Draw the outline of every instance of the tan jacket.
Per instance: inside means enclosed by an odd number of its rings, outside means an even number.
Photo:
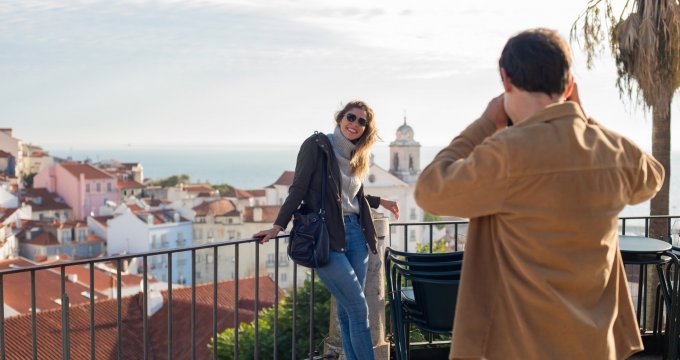
[[[653,197],[663,183],[664,171],[662,166],[630,141],[586,118],[577,104],[566,102],[549,106],[520,124],[495,133],[493,122],[483,118],[474,122],[437,155],[418,180],[415,193],[417,204],[430,213],[470,218],[461,283],[453,330],[450,359],[624,359],[643,348],[618,247],[617,216],[625,205],[638,203]]]

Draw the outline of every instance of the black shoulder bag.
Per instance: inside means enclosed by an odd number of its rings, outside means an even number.
[[[321,154],[323,162],[321,180],[321,198],[319,212],[305,211],[304,204],[293,213],[293,226],[290,233],[290,238],[287,250],[289,256],[296,264],[311,268],[317,268],[322,267],[328,263],[330,259],[329,249],[330,245],[330,241],[325,217],[324,200],[326,192],[327,174],[327,160],[325,155]]]

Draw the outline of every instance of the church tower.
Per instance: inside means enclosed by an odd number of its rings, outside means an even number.
[[[414,140],[414,133],[412,128],[406,123],[406,117],[404,117],[404,124],[397,129],[396,134],[396,140],[390,144],[390,168],[389,172],[409,184],[415,184],[420,173],[420,144]]]

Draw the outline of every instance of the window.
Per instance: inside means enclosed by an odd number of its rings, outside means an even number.
[[[183,245],[184,243],[184,233],[182,232],[178,232],[177,235],[177,244],[179,245]]]
[[[206,258],[206,260],[208,264],[212,264],[214,260],[213,255],[208,255]]]
[[[165,234],[161,234],[160,240],[161,238],[161,244],[163,247],[167,247],[168,243],[167,239],[167,235]]]
[[[287,280],[287,275],[285,272],[280,274],[280,278],[281,282],[286,282]]]
[[[154,249],[156,248],[157,244],[156,245],[157,241],[157,238],[155,234],[153,236],[152,234],[151,243],[151,248]]]
[[[97,182],[96,185],[96,191],[97,193],[101,192],[101,183]]]
[[[107,192],[112,192],[112,184],[113,183],[109,182],[107,184]]]
[[[87,185],[86,183],[86,190],[85,188],[86,193],[90,193],[91,190],[89,182]]]
[[[415,208],[411,208],[410,211],[410,220],[416,220],[416,210]]]

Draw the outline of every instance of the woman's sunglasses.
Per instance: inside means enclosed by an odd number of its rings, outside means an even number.
[[[347,113],[346,115],[346,119],[350,122],[352,122],[357,121],[360,126],[365,127],[367,124],[367,120],[363,118],[358,118],[358,122],[356,115],[352,113]]]

